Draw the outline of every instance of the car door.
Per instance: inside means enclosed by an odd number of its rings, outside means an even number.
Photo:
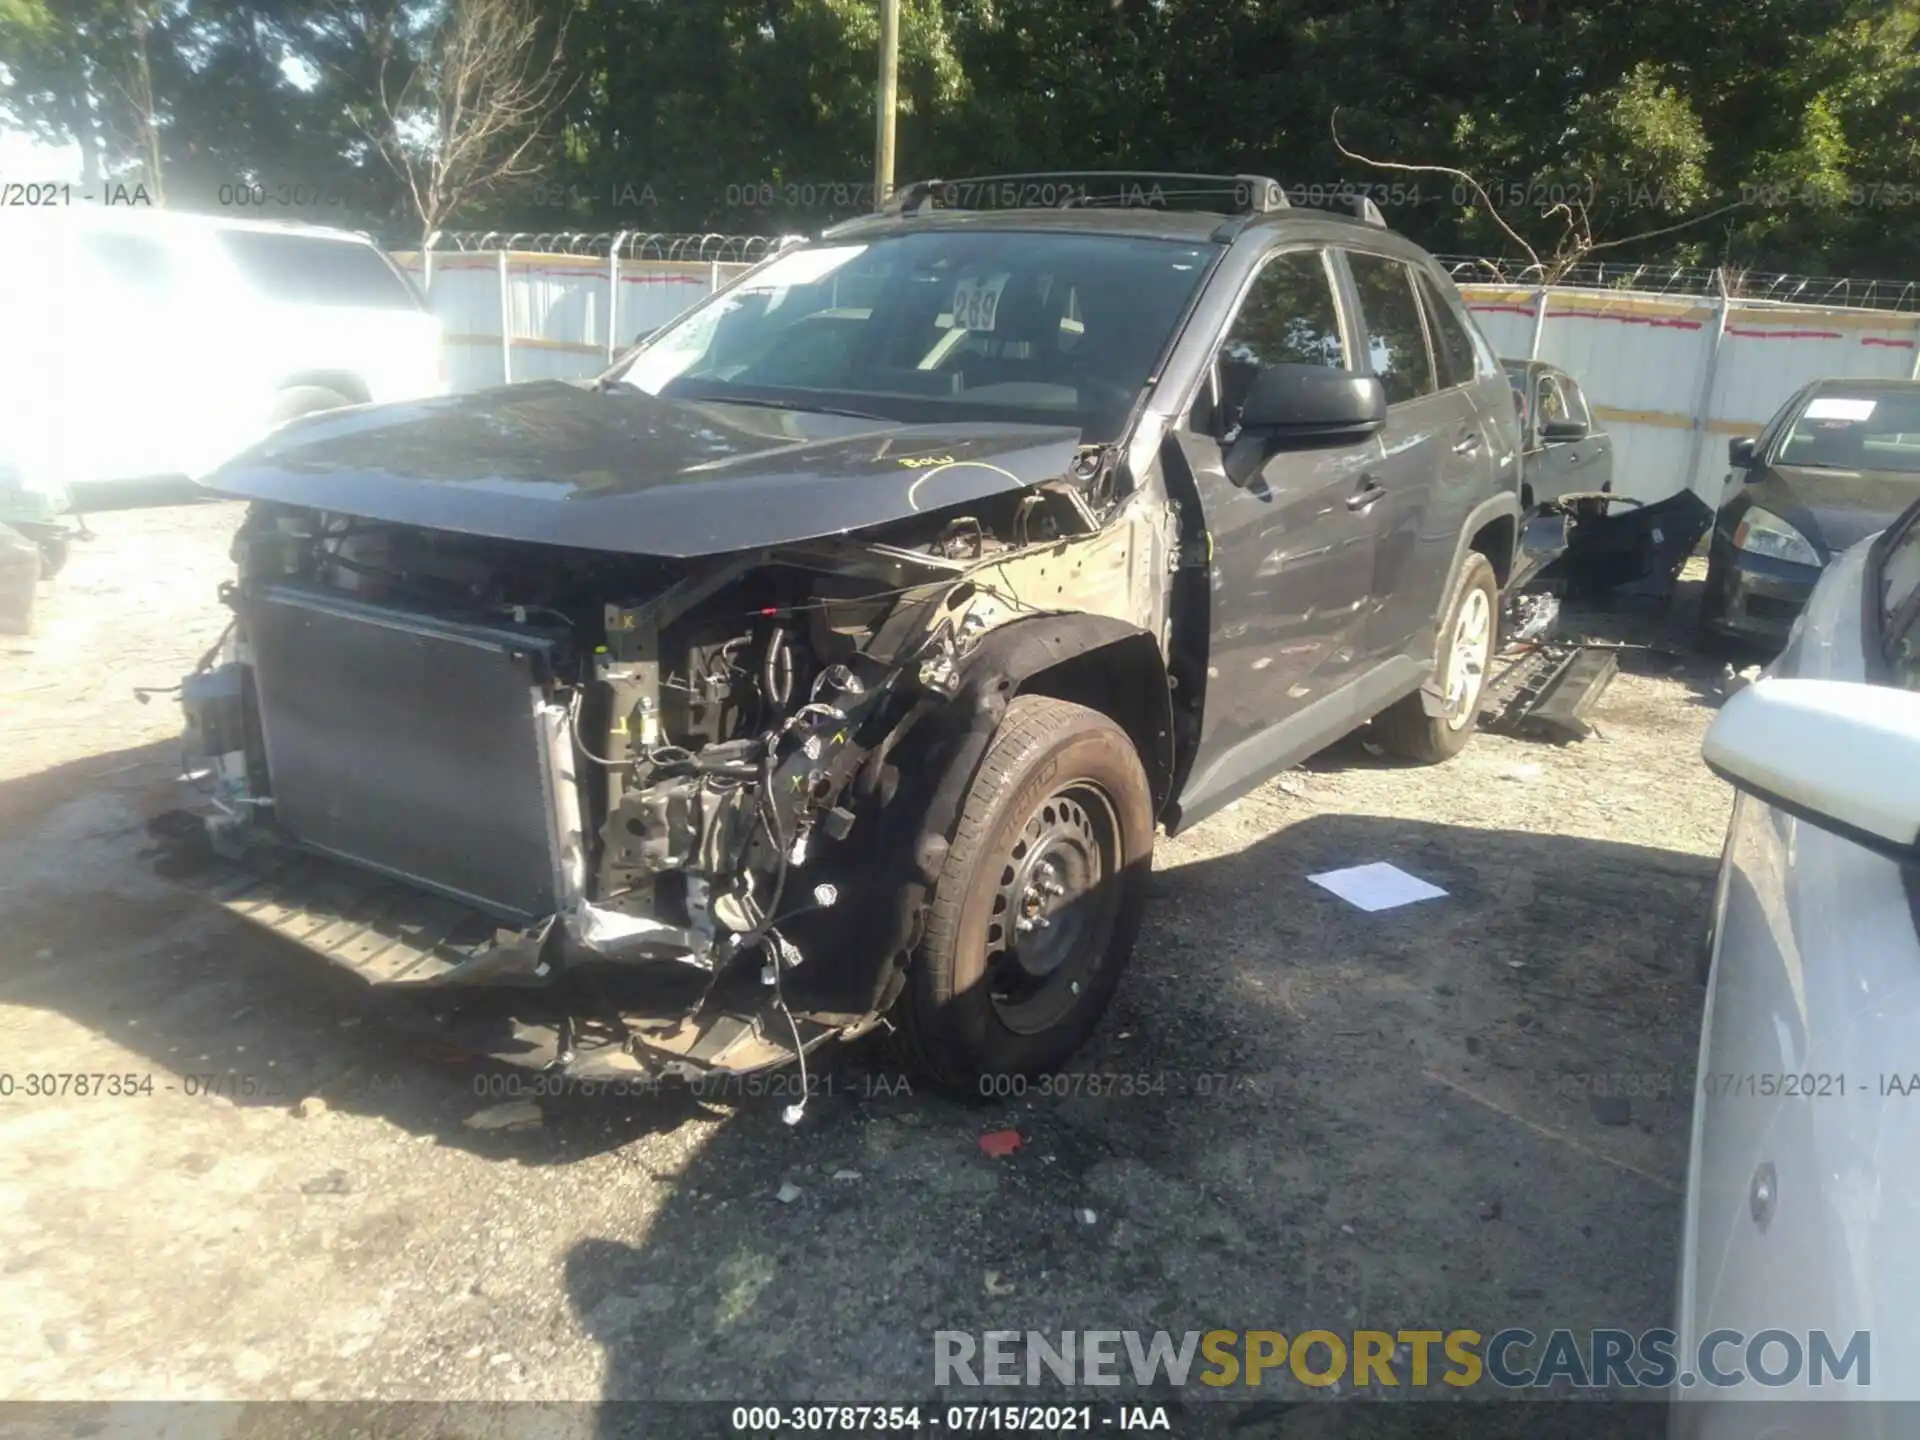
[[[1174,436],[1195,479],[1211,544],[1209,650],[1202,732],[1185,803],[1197,807],[1210,792],[1237,788],[1298,757],[1302,735],[1324,743],[1357,723],[1341,703],[1340,685],[1356,667],[1372,576],[1372,506],[1381,492],[1379,440],[1289,449],[1239,432],[1237,415],[1254,377],[1266,364],[1301,363],[1351,369],[1355,333],[1340,304],[1337,275],[1324,248],[1308,245],[1277,250],[1254,272],[1229,323],[1200,397]]]
[[[1714,928],[1698,1054],[1675,1324],[1683,1359],[1716,1330],[1825,1332],[1837,1355],[1857,1331],[1870,1331],[1875,1396],[1905,1402],[1920,1396],[1920,1374],[1899,1361],[1920,1343],[1920,1163],[1920,984],[1920,873],[1753,793],[1736,795],[1714,899]],[[1920,508],[1908,530],[1892,529],[1874,559],[1859,548],[1836,558],[1770,675],[1793,680],[1920,687]],[[1714,1427],[1712,1412],[1682,1406],[1672,1433],[1689,1436],[1752,1432]],[[1745,1345],[1727,1345],[1715,1358],[1728,1370],[1748,1369]],[[1892,1435],[1904,1426],[1855,1430],[1825,1423],[1803,1433]],[[1804,1374],[1771,1397],[1810,1399]],[[1811,777],[1783,773],[1778,788],[1799,795]]]
[[[75,331],[111,339],[112,372],[125,381],[114,389],[110,423],[72,430],[65,438],[68,474],[77,483],[187,474],[199,422],[190,405],[196,354],[214,327],[185,300],[178,246],[157,226],[145,231],[126,225],[81,226],[71,256]],[[77,374],[68,383],[85,383]]]
[[[1374,528],[1373,568],[1363,644],[1366,655],[1379,658],[1405,649],[1422,627],[1431,628],[1454,545],[1448,536],[1442,558],[1430,518],[1434,499],[1455,459],[1453,445],[1485,446],[1457,390],[1441,388],[1411,267],[1399,258],[1351,249],[1342,252],[1366,336],[1366,364],[1387,389],[1388,411],[1378,475],[1383,494],[1369,510]]]
[[[1573,493],[1597,492],[1606,489],[1611,479],[1612,451],[1610,435],[1594,432],[1592,418],[1584,396],[1573,379],[1562,372],[1544,369],[1537,374],[1532,405],[1536,451],[1528,456],[1527,477],[1537,504]],[[1554,433],[1552,426],[1570,428],[1578,433]]]

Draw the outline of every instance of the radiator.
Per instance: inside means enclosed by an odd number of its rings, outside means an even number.
[[[252,592],[242,600],[278,834],[300,845],[478,906],[518,925],[551,914],[562,905],[569,846],[577,844],[577,795],[558,793],[573,782],[565,714],[545,699],[560,639],[550,634],[465,624],[287,587]]]

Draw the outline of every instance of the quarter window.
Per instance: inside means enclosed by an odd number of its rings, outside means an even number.
[[[1368,359],[1371,370],[1382,382],[1389,404],[1405,402],[1433,392],[1437,382],[1410,270],[1402,262],[1378,256],[1349,253],[1348,258],[1368,334]]]

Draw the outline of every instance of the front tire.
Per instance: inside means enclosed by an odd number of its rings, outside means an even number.
[[[892,1018],[906,1064],[950,1090],[975,1090],[990,1076],[1044,1072],[1070,1057],[1090,1036],[1116,989],[1138,932],[1155,828],[1148,782],[1128,734],[1101,712],[1048,697],[1022,695],[1009,705],[961,810],[955,835],[931,898],[926,929]]]
[[[1420,692],[1408,695],[1375,718],[1374,729],[1380,744],[1398,758],[1422,764],[1440,763],[1461,752],[1473,735],[1498,636],[1499,586],[1490,561],[1479,552],[1469,551],[1441,626],[1433,680],[1446,696],[1442,715],[1428,715]]]

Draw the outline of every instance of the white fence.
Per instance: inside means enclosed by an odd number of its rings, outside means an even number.
[[[1567,369],[1581,383],[1598,420],[1615,438],[1615,490],[1642,500],[1658,500],[1690,487],[1710,504],[1717,504],[1727,472],[1726,439],[1757,433],[1780,404],[1806,381],[1821,377],[1920,379],[1920,314],[1763,300],[1562,287],[1519,288],[1465,283],[1460,287],[1481,326],[1502,356],[1540,358]]]
[[[1688,486],[1714,505],[1726,475],[1726,438],[1755,432],[1801,383],[1823,376],[1920,379],[1920,312],[1613,288],[1476,283],[1461,265],[1455,269],[1470,308],[1501,355],[1547,359],[1579,379],[1599,420],[1615,438],[1615,490],[1651,503]],[[698,236],[662,245],[601,244],[599,255],[516,249],[507,248],[415,252],[395,257],[421,285],[446,328],[451,382],[456,391],[541,378],[576,378],[597,373],[638,335],[671,319],[781,242]]]
[[[576,378],[596,374],[640,334],[660,326],[746,268],[749,260],[636,258],[618,252],[598,256],[501,249],[396,253],[393,258],[418,282],[444,327],[450,384],[457,392],[528,380]]]

